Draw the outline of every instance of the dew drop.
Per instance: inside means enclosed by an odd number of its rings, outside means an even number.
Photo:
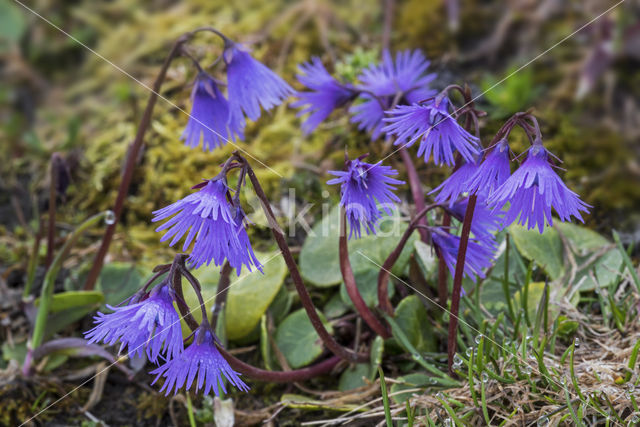
[[[636,424],[639,422],[640,422],[640,417],[636,415],[634,415],[631,419],[630,421],[635,425]]]
[[[460,356],[457,353],[454,355],[453,362],[454,367],[460,367],[463,363],[463,361]]]
[[[109,209],[106,213],[105,218],[105,220],[104,220],[107,225],[111,225],[115,224],[116,220],[116,217],[114,212],[110,210]]]
[[[484,335],[480,334],[475,337],[475,343],[479,345],[483,338],[483,336]]]
[[[444,426],[448,427],[452,426],[452,420],[450,418],[446,418],[444,422]]]
[[[472,353],[473,355],[474,349],[471,347],[467,348],[467,349],[465,353],[467,357],[471,357]]]
[[[436,392],[436,397],[439,399],[444,399],[445,397],[443,393],[442,392],[438,392],[437,394]]]
[[[537,419],[537,426],[547,426],[549,423],[549,418],[545,415]]]
[[[577,336],[574,341],[574,346],[575,348],[579,348],[581,344],[580,341],[580,340]]]
[[[482,381],[483,382],[487,382],[489,379],[489,377],[487,373],[485,372],[483,372],[481,377]]]

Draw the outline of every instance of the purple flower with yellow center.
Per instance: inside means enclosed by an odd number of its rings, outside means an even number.
[[[129,305],[118,307],[106,306],[114,312],[106,314],[99,311],[94,318],[95,327],[84,334],[89,343],[102,342],[108,345],[112,345],[119,341],[121,344],[119,352],[126,348],[131,357],[141,357],[145,352],[150,361],[156,362],[161,353],[166,354],[167,358],[173,358],[179,355],[183,350],[182,332],[180,322],[180,318],[173,306],[173,293],[167,285],[163,284],[155,288],[150,295],[136,295],[129,301]]]
[[[302,128],[305,134],[309,134],[324,120],[330,115],[333,110],[342,106],[354,97],[356,93],[353,88],[348,85],[343,85],[331,76],[326,70],[319,58],[314,57],[311,62],[303,64],[298,67],[301,73],[297,75],[298,81],[313,91],[307,92],[298,92],[297,95],[300,100],[290,105],[295,108],[304,107],[298,115],[309,113],[308,117],[302,125]]]
[[[233,123],[229,121],[229,105],[226,99],[219,89],[214,79],[205,72],[200,72],[195,81],[191,96],[192,102],[192,107],[188,123],[180,139],[192,148],[197,147],[202,139],[202,149],[211,151],[226,144],[229,136],[235,140],[236,134],[242,140],[244,121]]]
[[[195,384],[195,392],[202,391],[205,395],[213,391],[215,395],[219,396],[219,390],[226,394],[225,378],[234,386],[243,391],[248,391],[249,387],[239,378],[239,374],[232,369],[217,349],[215,343],[217,339],[209,326],[201,325],[196,331],[192,344],[181,353],[149,373],[156,376],[152,384],[156,383],[161,377],[166,378],[160,391],[168,395],[173,391],[174,394],[184,386],[187,391]]]
[[[474,176],[478,168],[476,161],[464,163],[437,187],[428,194],[439,193],[435,198],[435,202],[442,204],[448,203],[452,205],[457,201],[460,196],[469,191],[468,184],[469,179]]]
[[[383,211],[391,215],[393,205],[401,200],[394,194],[394,185],[403,184],[404,182],[390,177],[398,174],[397,171],[388,166],[382,166],[380,162],[373,164],[366,163],[362,161],[363,156],[357,159],[346,161],[346,171],[329,171],[329,173],[338,177],[327,181],[328,185],[341,184],[341,204],[345,209],[350,228],[349,239],[355,232],[356,238],[361,238],[361,224],[367,233],[375,233],[376,222],[380,219]]]
[[[419,50],[398,52],[394,61],[390,53],[384,50],[382,63],[378,65],[371,65],[362,71],[358,79],[361,83],[357,88],[366,91],[357,98],[362,101],[355,104],[349,110],[353,115],[351,122],[358,124],[358,128],[371,133],[373,139],[378,138],[382,132],[385,111],[393,106],[394,101],[410,104],[419,102],[433,96],[436,92],[427,85],[435,78],[435,74],[425,74],[430,63]]]
[[[253,265],[261,271],[261,266],[254,254],[244,228],[244,215],[239,215],[236,207],[231,205],[227,199],[228,187],[225,178],[216,178],[202,183],[194,187],[200,190],[166,207],[154,212],[153,222],[160,221],[171,218],[155,230],[158,231],[168,229],[160,241],[165,241],[171,238],[170,246],[174,245],[186,234],[182,250],[186,252],[193,242],[193,246],[188,261],[193,267],[198,268],[204,264],[208,265],[213,261],[215,265],[221,266],[226,259],[236,270],[239,276],[243,264],[250,270]]]
[[[491,267],[493,258],[493,251],[491,248],[481,244],[474,240],[469,239],[465,258],[464,275],[475,281],[477,277],[484,278],[485,274],[483,270]],[[451,274],[454,275],[460,241],[460,237],[451,234],[440,228],[432,228],[432,241],[435,248],[437,256],[442,258],[449,269]]]
[[[230,123],[237,123],[244,122],[243,112],[250,119],[254,121],[260,117],[261,108],[268,110],[282,103],[287,97],[293,93],[293,89],[280,77],[260,62],[254,59],[248,52],[245,47],[227,40],[223,57],[227,67],[228,92],[230,108]]]
[[[531,229],[537,226],[542,234],[546,222],[552,226],[551,208],[554,208],[561,221],[567,221],[573,216],[584,223],[579,211],[588,212],[589,205],[580,200],[579,196],[568,188],[554,171],[548,160],[549,153],[543,146],[541,140],[537,139],[529,149],[527,159],[506,181],[492,193],[488,200],[489,205],[498,210],[502,209],[506,204],[511,203],[505,215],[505,226],[518,219],[518,223]]]
[[[432,155],[435,165],[445,164],[451,166],[455,163],[454,155],[457,151],[467,163],[472,163],[479,155],[479,139],[472,135],[459,125],[449,112],[449,99],[443,98],[437,106],[434,102],[426,104],[399,105],[387,113],[391,116],[383,120],[389,124],[382,130],[397,137],[395,144],[405,147],[409,147],[419,140],[418,156],[424,157],[426,163]]]
[[[467,183],[469,193],[473,193],[479,191],[483,191],[490,194],[507,180],[511,174],[510,169],[510,152],[507,140],[503,139],[496,143],[494,147],[489,153],[477,169],[475,173]]]

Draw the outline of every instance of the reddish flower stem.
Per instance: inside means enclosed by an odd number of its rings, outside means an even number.
[[[426,204],[424,195],[418,174],[412,159],[407,149],[403,146],[399,151],[405,166],[413,200],[415,205],[416,212],[422,211]],[[428,244],[428,234],[426,229],[419,229],[422,241]],[[427,226],[426,218],[420,218],[419,224]]]
[[[188,33],[178,38],[165,60],[161,69],[153,85],[151,94],[149,98],[135,138],[127,153],[126,162],[123,173],[114,207],[113,206],[114,218],[113,223],[107,226],[105,233],[84,286],[84,290],[92,290],[94,287],[104,262],[104,258],[108,250],[117,226],[132,179],[139,153],[143,145],[145,134],[150,125],[154,107],[158,98],[161,87],[165,79],[167,71],[173,59],[179,54],[181,46],[191,37],[192,33]]]
[[[344,208],[342,208],[340,218],[339,256],[340,262],[340,267],[345,287],[349,296],[357,311],[372,330],[385,339],[390,338],[391,334],[389,330],[371,311],[363,299],[357,287],[351,264],[349,258],[348,245],[346,231],[346,216]]]
[[[253,379],[268,382],[291,383],[306,380],[330,372],[342,359],[337,356],[333,356],[317,364],[301,369],[286,371],[271,371],[260,369],[241,361],[233,356],[217,343],[216,344],[217,348],[233,369]]]
[[[219,315],[223,308],[226,303],[227,296],[230,283],[230,275],[232,268],[227,260],[223,265],[221,269],[220,276],[212,314],[212,320],[211,325],[215,331]]]
[[[445,307],[447,306],[448,294],[447,282],[448,274],[448,268],[442,256],[438,257],[438,297],[440,306]],[[442,227],[449,227],[451,223],[451,216],[445,211],[443,216]]]
[[[453,360],[456,350],[456,340],[458,321],[459,305],[461,293],[463,275],[472,219],[477,199],[477,197],[474,193],[469,199],[463,222],[458,251],[453,285],[448,336],[448,365],[449,373],[453,376]]]
[[[246,159],[236,152],[234,152],[235,157],[247,168],[247,173],[269,223],[274,237],[289,270],[290,274],[303,306],[314,328],[328,349],[335,355],[343,359],[351,362],[362,363],[368,362],[369,356],[365,354],[357,353],[338,344],[325,328],[317,312],[310,296],[305,286],[295,261],[286,242],[285,236],[274,215],[269,202],[253,170],[250,166]]]
[[[388,296],[388,284],[391,270],[398,259],[401,253],[412,233],[420,224],[423,217],[431,210],[439,206],[439,204],[432,204],[422,208],[411,221],[406,229],[397,245],[384,262],[378,276],[378,296],[380,309],[392,316],[394,311]],[[429,241],[428,230],[424,229],[427,233],[427,242]]]

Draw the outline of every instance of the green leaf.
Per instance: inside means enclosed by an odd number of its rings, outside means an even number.
[[[384,351],[384,339],[380,336],[376,336],[371,345],[370,354],[370,375],[369,379],[372,380],[374,379],[378,368],[381,364]]]
[[[342,315],[347,312],[349,308],[343,301],[341,294],[341,292],[337,292],[332,296],[324,306],[323,313],[330,319],[336,318]]]
[[[377,270],[365,270],[365,271],[354,274],[356,285],[363,299],[368,307],[374,307],[378,305],[377,283],[379,271]],[[347,307],[354,308],[353,304],[349,296],[344,283],[342,283],[340,289],[340,295],[343,302]],[[395,286],[389,286],[387,291],[390,299],[393,295],[395,290]]]
[[[562,242],[556,230],[547,226],[542,234],[536,229],[527,230],[524,226],[513,224],[508,229],[514,243],[521,254],[526,258],[533,261],[545,270],[551,279],[555,280],[561,277],[564,271],[563,260],[564,259]]]
[[[434,277],[438,270],[438,260],[431,246],[430,246],[418,239],[415,239],[414,243],[416,258],[421,269],[427,279]]]
[[[367,385],[365,378],[370,378],[371,374],[371,366],[366,364],[356,364],[350,367],[349,367],[341,374],[339,382],[339,391],[346,391],[351,390]]]
[[[251,272],[245,269],[238,278],[233,279],[227,295],[226,314],[226,323],[227,335],[230,340],[234,340],[244,337],[254,329],[278,293],[287,273],[286,265],[282,257],[273,253],[266,253],[256,252],[256,255],[263,265],[264,274],[255,271]]]
[[[291,314],[278,326],[275,337],[278,347],[285,357],[291,368],[296,369],[309,364],[323,352],[323,343],[312,325],[304,309],[300,309]],[[330,325],[326,323],[323,314],[319,314],[329,333],[333,333]]]
[[[133,264],[121,262],[113,262],[104,266],[99,276],[96,288],[104,294],[106,304],[113,305],[119,304],[139,290],[144,282],[145,274]]]
[[[431,384],[431,377],[421,373],[414,373],[396,378],[398,382],[393,384],[390,389],[392,399],[398,404],[402,404],[414,394],[419,393],[415,391],[404,393],[397,393],[404,390],[408,390],[412,389],[425,387]]]
[[[300,267],[303,278],[312,284],[319,287],[327,287],[339,284],[342,280],[339,264],[339,223],[340,207],[336,206],[330,214],[314,225],[303,245],[300,255]],[[407,227],[398,214],[391,216],[383,216],[380,220],[378,234],[366,235],[358,239],[353,238],[349,240],[349,256],[354,274],[369,270],[379,270],[378,265],[382,264],[397,244]],[[402,274],[414,249],[413,243],[417,238],[415,232],[409,239],[398,260],[391,271],[395,274]]]
[[[15,43],[18,42],[24,33],[26,26],[24,15],[21,11],[21,8],[17,7],[16,4],[9,0],[0,0],[0,52],[5,49],[5,45],[6,41]]]
[[[420,352],[431,352],[436,350],[436,340],[431,327],[431,323],[427,316],[425,309],[417,295],[410,295],[401,301],[396,310],[395,320],[399,327],[405,334],[412,345]]]
[[[289,313],[293,302],[293,297],[291,292],[285,287],[281,286],[279,290],[268,309],[273,317],[274,323],[276,325],[280,324]]]
[[[104,301],[104,297],[101,291],[68,291],[52,295],[52,300],[49,309],[50,314],[73,308],[84,306],[87,308],[87,313],[99,307]],[[34,306],[39,307],[40,298],[37,298],[34,302]]]
[[[503,288],[503,280],[506,255],[506,243],[503,238],[498,255],[489,277],[482,283],[481,292],[481,299],[483,306],[493,314],[497,314],[507,308]],[[512,297],[519,286],[523,284],[525,280],[527,269],[522,258],[512,240],[509,246],[509,266],[508,271],[510,286],[510,292]]]

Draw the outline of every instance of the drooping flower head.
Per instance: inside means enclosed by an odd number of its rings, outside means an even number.
[[[217,178],[207,181],[195,187],[198,191],[166,207],[154,212],[153,222],[160,221],[171,218],[155,230],[158,231],[168,229],[160,241],[165,241],[171,238],[170,247],[175,244],[188,232],[181,250],[187,251],[193,241],[194,243],[188,261],[192,265],[197,269],[204,264],[208,265],[213,261],[215,265],[220,266],[227,258],[239,275],[243,264],[250,270],[253,265],[261,271],[261,266],[255,257],[244,228],[244,215],[238,215],[237,207],[232,206],[227,199],[228,187],[225,178]]]
[[[570,220],[571,215],[583,222],[580,211],[587,212],[590,206],[580,200],[579,196],[568,188],[554,171],[548,159],[549,153],[543,146],[541,140],[537,139],[529,149],[527,159],[488,199],[488,203],[496,209],[502,209],[509,201],[510,205],[505,216],[505,226],[518,219],[519,224],[526,225],[529,230],[537,226],[542,234],[546,222],[552,226],[551,208],[554,208],[561,221]]]
[[[245,47],[227,40],[223,57],[227,67],[228,92],[230,108],[230,123],[237,123],[244,121],[243,112],[250,119],[254,121],[260,117],[260,107],[268,110],[282,103],[287,97],[293,93],[293,89],[280,77],[260,62],[254,59],[249,53]]]
[[[119,341],[121,344],[120,351],[127,349],[130,356],[141,357],[144,352],[150,361],[156,362],[161,353],[166,354],[167,358],[177,357],[183,350],[182,332],[180,322],[180,318],[173,305],[174,298],[173,293],[165,283],[155,288],[150,295],[139,295],[130,301],[129,305],[115,307],[108,305],[106,306],[114,312],[106,314],[99,311],[94,318],[95,327],[84,334],[89,343],[102,342],[108,345],[112,345]]]
[[[239,374],[232,369],[215,346],[216,337],[208,325],[202,325],[196,330],[193,342],[184,351],[161,366],[149,373],[156,376],[152,384],[156,383],[161,377],[166,378],[160,391],[168,395],[173,391],[174,395],[181,388],[190,389],[195,382],[195,392],[202,390],[203,394],[209,394],[212,390],[217,397],[221,389],[223,393],[227,393],[224,381],[225,377],[233,386],[243,391],[248,391],[249,387],[239,378]]]
[[[416,103],[435,95],[435,91],[427,86],[435,78],[435,74],[425,74],[430,63],[419,50],[398,52],[394,61],[390,53],[385,50],[381,64],[368,66],[357,79],[362,83],[358,87],[370,93],[363,93],[357,98],[363,102],[355,103],[349,110],[353,115],[351,121],[358,124],[358,128],[371,133],[373,139],[378,138],[382,132],[384,114],[385,110],[391,108],[395,100],[408,104]]]
[[[493,250],[497,248],[497,244],[495,240],[495,233],[502,228],[502,212],[493,210],[487,206],[485,194],[477,195],[477,199],[471,223],[471,232],[476,242]],[[451,215],[459,221],[463,223],[469,201],[468,197],[460,199],[451,205],[447,209]]]
[[[491,267],[493,258],[493,250],[481,244],[474,240],[469,239],[465,258],[464,275],[475,281],[476,277],[483,278],[485,277],[484,269]],[[452,275],[455,275],[455,267],[457,262],[458,250],[460,242],[460,237],[451,234],[440,228],[432,228],[432,241],[438,256],[443,258]]]
[[[298,92],[297,95],[300,100],[290,105],[295,108],[304,107],[299,113],[299,115],[310,113],[308,117],[302,125],[302,128],[305,134],[309,134],[324,120],[330,115],[333,110],[340,107],[353,98],[356,92],[350,85],[344,85],[339,82],[329,74],[318,57],[314,57],[309,63],[302,64],[298,66],[300,72],[297,76],[298,80],[304,85],[312,91],[308,92]]]
[[[437,187],[428,194],[439,193],[435,198],[435,202],[442,204],[449,203],[449,205],[453,205],[461,195],[468,192],[468,182],[470,178],[474,176],[478,168],[478,164],[474,161],[472,162],[468,162],[463,164],[456,170],[445,180]]]
[[[346,171],[329,171],[329,173],[338,177],[327,181],[330,185],[341,184],[341,204],[345,209],[346,214],[350,227],[350,238],[355,232],[356,238],[361,238],[361,224],[367,233],[375,233],[376,222],[380,219],[383,211],[390,215],[392,214],[392,206],[401,200],[393,193],[394,185],[403,184],[404,182],[390,177],[398,174],[397,171],[388,166],[382,166],[380,162],[373,164],[363,162],[362,157],[354,160],[346,160]]]
[[[467,191],[471,193],[482,191],[489,195],[507,180],[511,174],[510,169],[509,147],[506,139],[503,139],[498,142],[480,165],[473,176],[467,182]]]
[[[234,122],[229,122],[229,105],[226,99],[219,89],[214,79],[205,72],[200,72],[197,77],[191,95],[192,107],[189,119],[186,127],[180,138],[187,145],[193,148],[198,146],[202,139],[202,149],[211,151],[225,144],[229,138],[235,139],[236,135],[242,140],[244,121]]]
[[[389,112],[389,117],[383,120],[389,124],[382,130],[389,134],[396,135],[395,145],[410,146],[419,140],[418,156],[423,156],[426,163],[432,155],[435,165],[445,164],[451,167],[455,162],[454,153],[459,152],[463,159],[470,164],[479,156],[479,140],[458,124],[449,111],[450,100],[445,98],[437,104],[433,102],[425,104],[399,105]]]

